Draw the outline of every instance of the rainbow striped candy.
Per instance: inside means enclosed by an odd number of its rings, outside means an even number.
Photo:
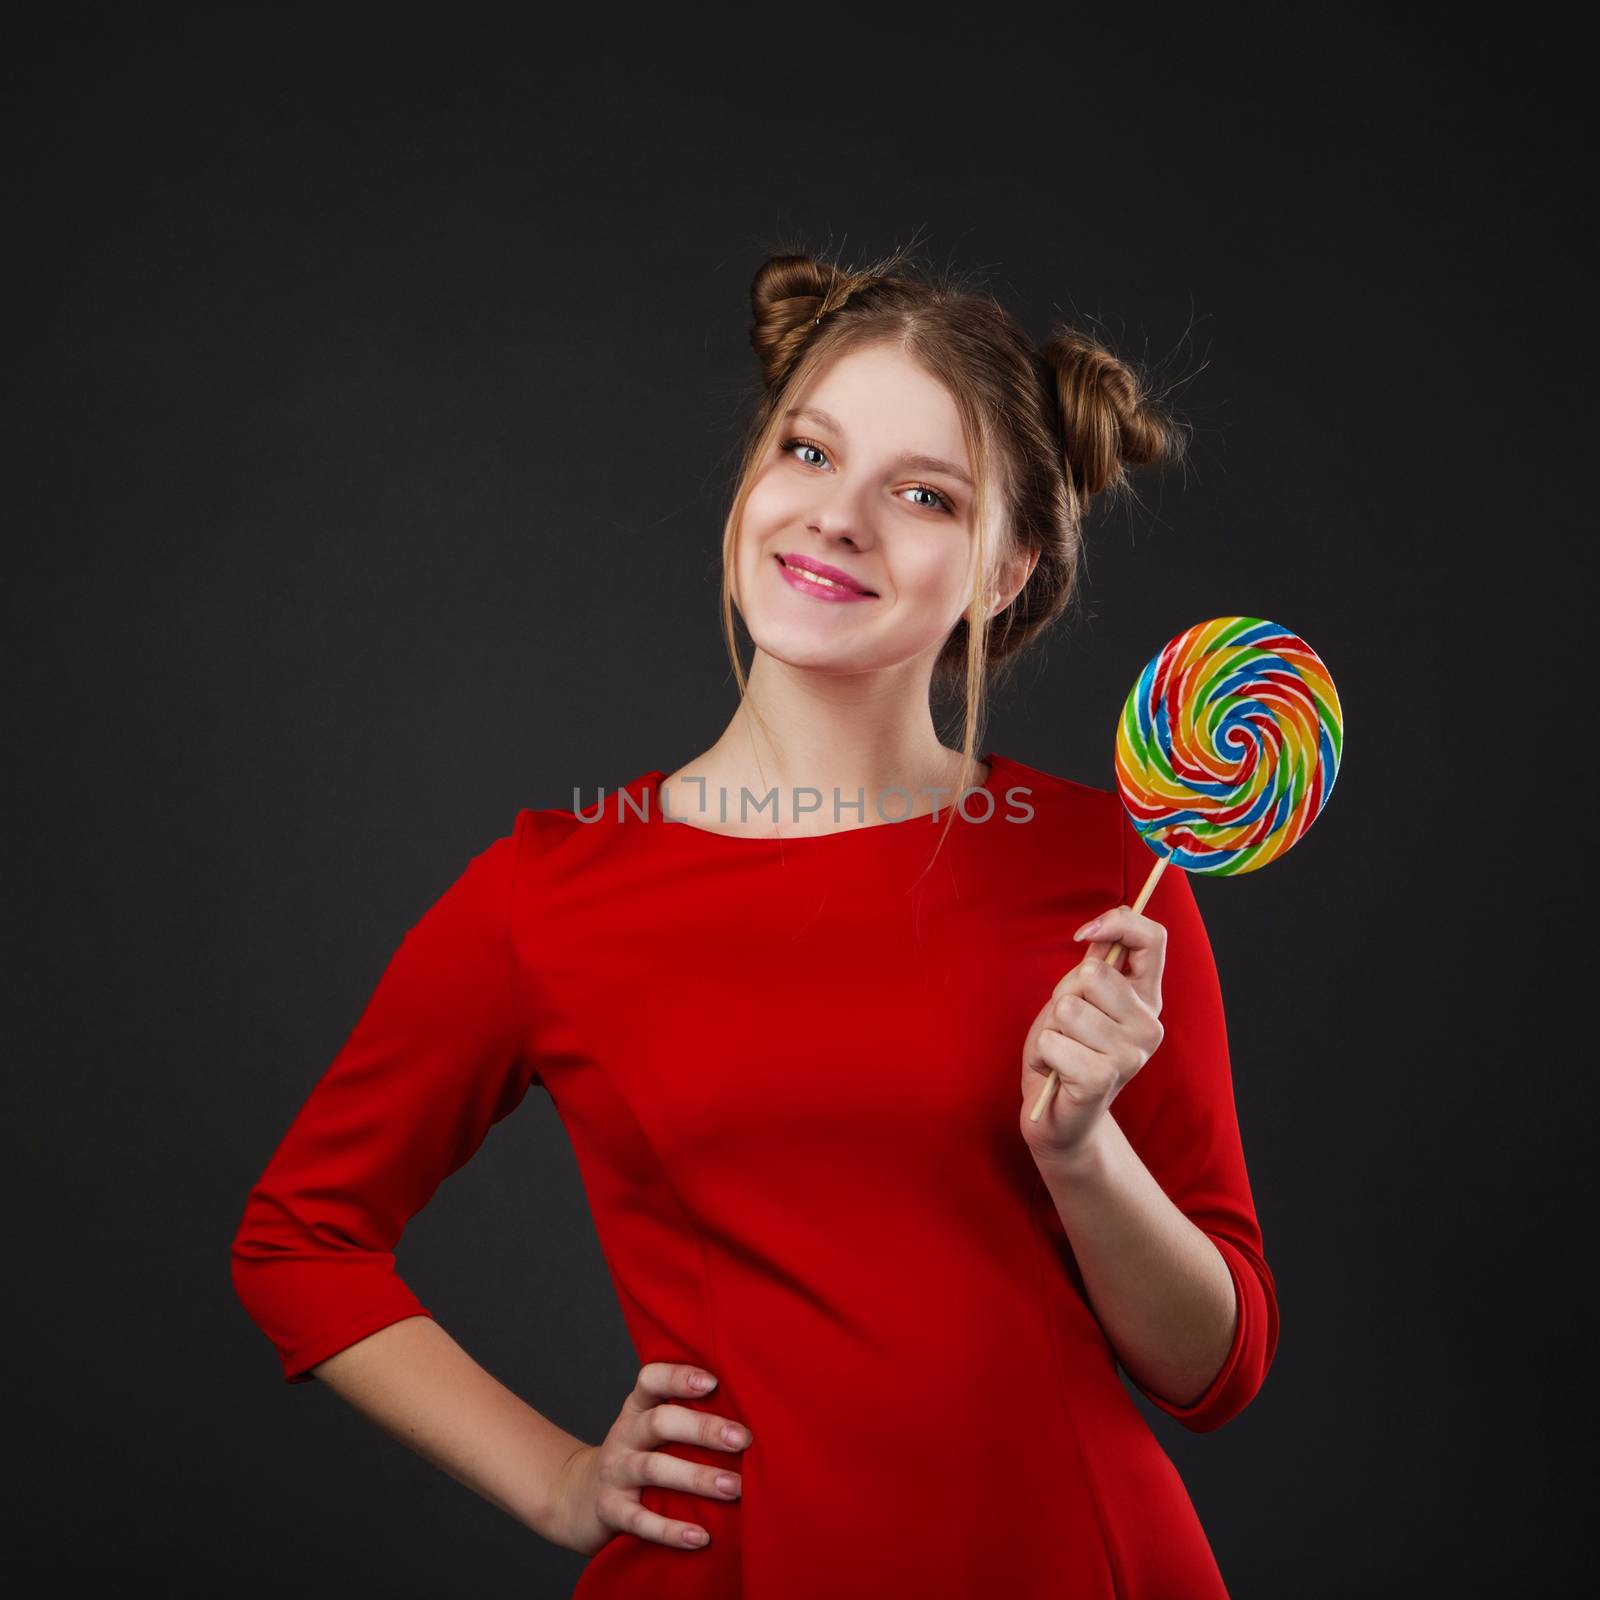
[[[1188,871],[1225,875],[1254,871],[1281,856],[1307,832],[1332,792],[1343,750],[1342,712],[1334,684],[1323,662],[1300,637],[1270,622],[1251,617],[1223,617],[1195,625],[1174,638],[1146,665],[1125,704],[1116,737],[1115,774],[1128,817],[1153,851]]]

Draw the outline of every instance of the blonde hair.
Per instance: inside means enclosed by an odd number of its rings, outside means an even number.
[[[1184,440],[1177,423],[1150,397],[1135,371],[1088,334],[1060,324],[1037,346],[993,296],[908,272],[905,247],[868,266],[852,270],[809,254],[774,254],[763,263],[752,282],[750,339],[761,364],[761,395],[738,457],[722,543],[721,612],[724,636],[743,704],[766,727],[748,691],[737,647],[732,592],[736,537],[749,494],[796,394],[839,355],[870,345],[894,343],[944,385],[954,399],[974,473],[975,574],[970,603],[937,656],[930,686],[934,695],[958,694],[963,710],[959,796],[968,790],[985,713],[988,679],[1013,668],[1021,652],[1076,600],[1085,511],[1094,495],[1128,488],[1127,468],[1181,460]],[[1024,586],[999,616],[990,621],[991,582],[1004,559],[1034,551],[1039,557]],[[941,845],[956,813],[952,803],[940,839]]]

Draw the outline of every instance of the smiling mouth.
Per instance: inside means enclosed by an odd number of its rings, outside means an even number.
[[[878,597],[874,591],[837,582],[823,577],[806,569],[786,563],[780,555],[774,557],[785,570],[799,578],[813,583],[819,587],[843,593]]]

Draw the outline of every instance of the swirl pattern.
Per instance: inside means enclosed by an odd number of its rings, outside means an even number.
[[[1130,819],[1153,852],[1190,871],[1223,876],[1253,871],[1280,857],[1309,830],[1333,789],[1342,753],[1342,710],[1331,676],[1315,652],[1297,635],[1260,618],[1223,617],[1195,625],[1174,638],[1146,665],[1125,704],[1116,737],[1115,766],[1118,787]]]

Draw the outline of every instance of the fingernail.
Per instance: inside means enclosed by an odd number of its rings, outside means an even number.
[[[739,1482],[733,1475],[725,1473],[716,1474],[715,1482],[718,1489],[722,1492],[731,1495],[739,1488]]]
[[[727,1443],[734,1446],[742,1446],[745,1441],[745,1433],[741,1428],[730,1425],[724,1428],[724,1438]]]
[[[702,1529],[690,1529],[683,1532],[684,1541],[695,1546],[703,1545],[707,1542],[708,1536]]]
[[[1074,937],[1079,939],[1093,936],[1098,930],[1100,926],[1100,919],[1096,918],[1080,928]]]
[[[713,1384],[715,1380],[707,1374],[697,1373],[691,1376],[690,1382],[692,1387],[701,1390],[709,1389]]]

